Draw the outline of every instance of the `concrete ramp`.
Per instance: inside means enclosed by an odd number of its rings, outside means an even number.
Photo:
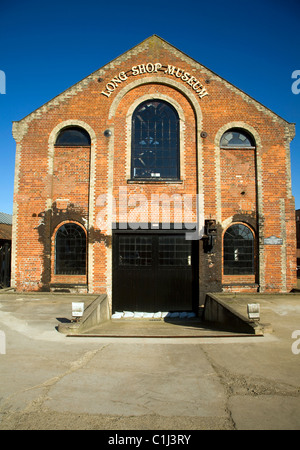
[[[156,318],[154,314],[151,318],[138,318],[134,315],[121,319],[115,319],[110,316],[107,294],[99,295],[86,309],[80,321],[60,324],[57,330],[69,336],[96,337],[157,337],[161,338],[194,337],[262,336],[267,332],[273,331],[270,324],[254,320],[250,320],[247,315],[247,303],[263,301],[261,296],[237,294],[209,293],[206,298],[203,314],[203,317],[182,318],[178,317],[162,317]]]
[[[78,322],[76,321],[67,323],[63,323],[59,324],[58,329],[59,332],[69,335],[76,334],[82,334],[108,321],[110,318],[108,299],[106,294],[100,295],[86,308],[82,317]]]
[[[247,312],[247,305],[251,303],[259,303],[264,301],[264,298],[258,294],[236,294],[211,293],[207,294],[204,308],[203,317],[204,322],[213,326],[217,326],[222,329],[229,330],[239,333],[243,333],[255,335],[262,335],[266,332],[271,332],[273,327],[268,323],[263,323],[259,320],[255,320],[249,319]]]
[[[247,336],[254,336],[248,333],[238,333],[231,331],[219,329],[205,324],[200,320],[195,320],[191,322],[188,322],[181,320],[169,322],[165,320],[156,320],[158,321],[134,319],[130,320],[124,319],[126,320],[110,320],[100,325],[81,334],[77,333],[67,334],[68,337],[90,337],[113,338],[170,338],[174,339],[179,338],[209,338]]]

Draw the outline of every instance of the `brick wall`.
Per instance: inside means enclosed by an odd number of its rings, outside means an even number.
[[[289,142],[293,136],[293,126],[212,72],[159,38],[154,36],[92,74],[14,125],[13,132],[17,145],[14,209],[13,281],[17,290],[31,290],[50,289],[52,283],[87,284],[89,292],[111,292],[112,272],[111,229],[99,228],[99,215],[103,214],[103,195],[116,199],[116,212],[118,221],[122,222],[119,207],[120,186],[130,196],[141,193],[150,203],[151,195],[200,195],[201,214],[206,218],[216,218],[218,229],[217,241],[213,252],[206,252],[199,241],[199,273],[200,295],[202,299],[206,292],[224,289],[273,291],[289,291],[294,286],[296,271],[295,216],[290,177]],[[160,98],[170,102],[177,109],[180,119],[180,182],[141,183],[130,181],[131,116],[135,107],[146,98]],[[87,232],[88,246],[88,269],[86,277],[57,277],[54,273],[54,240],[56,229],[65,221],[73,221],[82,225]],[[225,229],[233,222],[247,223],[256,235],[256,275],[248,277],[224,277],[222,267],[222,237]],[[60,148],[53,145],[61,128],[70,124],[83,126],[89,133],[92,141],[90,148]],[[255,149],[223,149],[219,147],[220,138],[226,130],[237,127],[246,129],[255,139]],[[148,63],[159,63],[162,67],[156,71],[152,67],[135,76],[130,68]],[[283,246],[264,245],[264,239],[273,235],[283,238]],[[170,215],[171,222],[183,221],[178,211],[171,202]],[[195,198],[191,222],[196,221]],[[112,81],[119,73],[124,73],[116,83]],[[144,223],[142,211],[136,220]],[[111,130],[111,137],[103,135],[106,129]],[[113,219],[108,208],[107,222]],[[156,219],[163,222],[162,212]],[[170,64],[177,69],[168,70]],[[197,92],[200,82],[203,87]]]

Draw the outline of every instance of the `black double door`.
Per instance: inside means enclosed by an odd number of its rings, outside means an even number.
[[[127,232],[115,232],[113,238],[113,311],[137,311],[146,312],[169,311],[190,311],[194,309],[197,297],[197,241],[186,240],[185,233],[133,233]]]

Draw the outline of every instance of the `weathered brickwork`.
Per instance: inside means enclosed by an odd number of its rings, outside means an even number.
[[[161,207],[164,194],[173,200],[170,204],[169,221],[173,224],[183,223],[182,207],[174,201],[174,195],[182,200],[187,194],[193,198],[193,207],[188,222],[196,223],[199,217],[201,227],[207,219],[216,220],[216,240],[213,247],[208,249],[205,237],[200,239],[197,270],[199,281],[198,297],[201,305],[207,291],[287,292],[294,287],[296,272],[296,256],[294,200],[291,191],[289,144],[294,135],[294,125],[289,123],[226,81],[158,37],[153,36],[89,76],[14,125],[13,134],[17,144],[14,205],[12,283],[18,291],[46,290],[62,288],[112,294],[113,258],[112,222],[124,223],[130,217],[137,223],[150,222],[152,217],[159,224],[166,222],[165,210]],[[139,103],[150,99],[164,100],[173,106],[179,115],[180,165],[180,180],[131,180],[131,166],[132,114]],[[87,241],[87,269],[85,274],[55,274],[55,238],[57,230],[65,223],[76,223],[85,230]],[[254,235],[254,273],[249,275],[224,275],[223,237],[226,230],[234,223],[246,224]],[[91,146],[59,147],[54,144],[59,132],[67,126],[77,126],[87,130],[91,139]],[[229,129],[241,129],[253,136],[254,148],[221,148],[220,143],[221,136]],[[282,244],[270,245],[263,240],[272,236],[282,239]],[[160,198],[160,207],[156,208],[151,201],[155,195]],[[139,194],[144,200],[138,211],[136,200]],[[126,212],[120,201],[125,196],[127,200]],[[103,207],[115,203],[115,211]]]

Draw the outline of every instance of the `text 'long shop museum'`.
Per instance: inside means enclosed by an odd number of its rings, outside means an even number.
[[[294,286],[296,274],[295,217],[294,201],[291,190],[290,143],[295,133],[295,127],[242,91],[160,38],[154,35],[90,75],[13,125],[13,136],[17,143],[14,204],[12,266],[12,285],[18,291],[61,291],[108,294],[112,313],[119,310],[144,311],[197,311],[207,292],[289,292]]]

